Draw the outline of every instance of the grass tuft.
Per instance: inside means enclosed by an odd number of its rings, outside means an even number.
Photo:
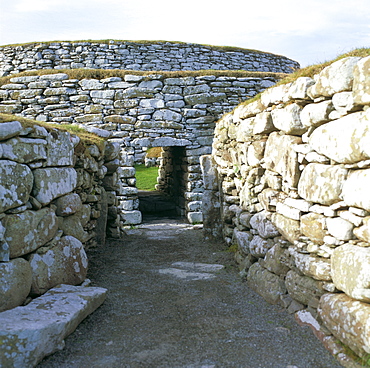
[[[148,168],[144,166],[146,165],[137,165],[135,166],[136,172],[136,185],[138,189],[138,190],[149,191],[153,191],[155,190],[155,186],[157,183],[158,171],[158,167],[150,167]]]

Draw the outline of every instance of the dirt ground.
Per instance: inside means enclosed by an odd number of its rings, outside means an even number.
[[[108,296],[104,304],[80,324],[75,332],[66,339],[65,349],[43,360],[37,368],[229,368],[337,368],[341,367],[307,327],[301,328],[285,310],[267,303],[241,280],[232,255],[222,244],[207,243],[203,240],[202,231],[177,220],[164,219],[144,223],[136,229],[128,230],[128,234],[124,239],[108,241],[106,246],[89,250],[89,276],[93,285],[108,288]],[[223,265],[223,269],[206,265]]]

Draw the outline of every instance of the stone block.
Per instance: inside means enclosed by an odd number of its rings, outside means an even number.
[[[343,199],[348,206],[352,206],[357,207],[370,211],[370,193],[368,189],[370,181],[370,169],[365,169],[363,170],[358,170],[350,171],[347,178],[343,183],[342,196]]]
[[[331,266],[332,270],[331,273],[334,284],[338,289],[343,291],[352,298],[369,303],[370,301],[370,248],[347,244],[337,247],[334,251],[331,258]]]
[[[324,101],[319,103],[311,104],[306,105],[302,110],[300,114],[300,117],[303,125],[307,127],[317,127],[329,121],[330,120],[329,115],[334,109],[332,101],[328,100],[329,101]]]
[[[81,242],[72,236],[65,236],[50,246],[40,248],[37,252],[30,255],[29,260],[32,270],[32,284],[31,293],[38,295],[43,294],[50,289],[60,284],[64,284],[77,285],[82,283],[86,278],[88,262],[84,248]]]
[[[271,272],[278,275],[285,275],[289,271],[289,267],[284,264],[288,262],[282,262],[283,258],[285,261],[289,255],[285,249],[281,247],[276,243],[272,248],[268,250],[266,254],[264,259],[259,259],[260,264],[265,268]]]
[[[33,185],[33,175],[30,168],[27,165],[19,164],[15,162],[7,160],[0,160],[0,213],[12,208],[18,207],[24,204],[28,201]]]
[[[200,164],[202,172],[203,177],[204,189],[209,190],[218,190],[217,170],[215,162],[213,160],[211,155],[204,155],[200,157]]]
[[[271,304],[279,304],[282,295],[286,294],[286,288],[283,280],[278,276],[264,268],[257,262],[252,265],[249,269],[247,279],[248,286],[264,298],[264,299]]]
[[[319,282],[311,278],[312,277],[302,276],[292,270],[287,273],[285,280],[286,288],[289,294],[292,298],[305,305],[315,308],[317,308],[320,298],[324,293],[319,286]]]
[[[339,92],[351,90],[353,84],[354,74],[354,69],[357,63],[361,59],[358,57],[348,57],[337,61],[333,63],[329,66],[323,69],[319,74],[316,80],[316,83],[308,89],[308,95],[314,99],[321,96],[330,97],[334,94]]]
[[[137,210],[132,210],[134,211],[122,211],[120,214],[120,215],[122,222],[123,225],[137,225],[141,223],[142,221],[142,216],[141,212]]]
[[[327,227],[329,234],[339,240],[347,241],[354,238],[353,232],[354,226],[352,223],[344,219],[339,217],[334,217],[336,218],[327,218],[326,221]]]
[[[312,163],[306,166],[302,173],[298,186],[298,194],[303,198],[310,202],[319,203],[325,205],[330,205],[341,200],[340,196],[341,194],[343,183],[347,176],[348,170],[338,165],[328,165]]]
[[[286,134],[296,135],[300,135],[304,133],[307,129],[302,123],[300,117],[300,113],[302,109],[298,104],[293,103],[281,109],[275,109],[271,111],[273,125],[278,129],[282,131]]]
[[[47,140],[48,143],[47,148],[47,158],[46,165],[51,167],[66,166],[74,166],[74,145],[70,133],[61,131],[55,129],[48,135]]]
[[[370,352],[370,305],[353,299],[346,295],[341,293],[342,294],[326,294],[321,297],[318,311],[319,315],[325,326],[332,334],[361,357],[369,356]]]
[[[357,104],[363,104],[367,105],[370,104],[370,75],[369,71],[370,67],[370,57],[366,57],[358,61],[354,68],[353,75],[354,75],[353,86],[353,92],[354,102]]]
[[[266,169],[276,172],[282,175],[284,181],[288,183],[289,186],[295,187],[298,183],[300,174],[297,156],[297,153],[293,150],[292,145],[301,143],[301,138],[287,135],[280,135],[275,132],[270,134],[266,144],[265,153],[264,157],[265,161],[264,165]]]
[[[74,190],[77,184],[77,171],[73,168],[66,168],[41,168],[33,170],[34,178],[34,185],[33,189],[32,194],[43,206],[49,203],[54,199],[71,192]]]
[[[251,217],[249,222],[251,227],[256,230],[257,230],[260,237],[265,238],[272,238],[280,235],[280,234],[278,230],[268,218],[268,214],[266,210],[261,212],[257,213]]]
[[[0,123],[0,141],[6,140],[15,136],[19,135],[23,128],[19,121],[14,121],[10,122]]]
[[[74,331],[81,321],[94,311],[104,302],[107,290],[102,288],[92,287],[82,287],[66,285],[61,285],[51,290],[24,307],[19,307],[0,313],[0,353],[0,366],[17,368],[34,367],[46,356],[64,348],[64,339]]]
[[[54,237],[58,229],[58,222],[54,211],[49,208],[44,208],[37,211],[26,211],[20,214],[6,215],[1,222],[5,229],[4,239],[8,243],[11,258],[22,256],[35,250],[44,245]]]
[[[309,144],[311,149],[339,163],[349,164],[370,158],[370,149],[367,143],[370,138],[370,110],[363,112],[355,112],[338,119],[325,124],[315,129],[309,138]]]
[[[0,263],[0,312],[19,306],[25,301],[31,289],[32,277],[32,270],[29,262],[22,258],[17,258],[8,262]]]
[[[278,229],[280,234],[287,240],[292,243],[294,243],[294,241],[298,240],[301,235],[300,228],[300,222],[296,220],[291,219],[277,213],[274,213],[272,216],[271,221],[277,229]]]
[[[187,215],[188,222],[191,224],[198,224],[203,222],[203,217],[202,212],[188,212]]]
[[[58,198],[55,203],[56,207],[56,214],[59,216],[69,216],[81,210],[82,208],[82,203],[81,199],[79,195],[75,193],[71,193],[64,196]]]

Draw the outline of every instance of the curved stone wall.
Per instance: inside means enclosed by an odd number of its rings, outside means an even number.
[[[238,106],[233,112],[225,115],[216,125],[212,156],[202,158],[205,184],[203,215],[208,236],[223,236],[226,241],[237,248],[236,258],[249,286],[271,303],[283,306],[291,313],[295,313],[298,322],[312,327],[315,333],[342,363],[346,363],[345,349],[337,343],[337,338],[361,357],[367,357],[370,351],[370,331],[369,326],[370,304],[370,154],[369,146],[370,118],[369,104],[370,57],[363,58],[351,57],[335,62],[313,78],[299,78],[293,83],[274,87],[264,92],[258,101]],[[213,208],[221,208],[222,217],[216,212]]]
[[[187,216],[190,222],[201,222],[200,204],[202,192],[202,180],[200,176],[199,155],[210,154],[215,122],[224,112],[229,111],[241,101],[254,95],[275,84],[279,80],[272,77],[236,77],[207,75],[196,77],[167,77],[157,74],[150,76],[128,74],[123,78],[113,77],[100,80],[92,79],[75,80],[64,73],[48,74],[49,75],[12,77],[10,83],[2,85],[0,91],[0,112],[20,115],[29,118],[57,123],[78,123],[89,129],[103,129],[110,140],[120,145],[123,155],[120,166],[125,167],[122,179],[110,175],[112,189],[119,183],[119,190],[121,214],[125,224],[136,224],[142,222],[138,212],[137,195],[133,191],[135,171],[133,167],[134,161],[142,159],[145,154],[145,148],[153,146],[170,147],[183,147],[182,155],[184,171],[181,175],[185,175],[187,179],[182,189],[182,197],[187,199],[181,202],[179,212]],[[167,188],[165,174],[160,179],[161,188]],[[163,166],[170,165],[170,160],[162,160]],[[164,166],[160,172],[169,172]],[[197,201],[196,207],[192,202]]]
[[[113,41],[106,43],[101,41],[71,42],[33,43],[15,46],[0,46],[0,76],[17,73],[25,70],[46,69],[67,69],[86,68],[109,69],[143,70],[147,71],[154,70],[170,71],[183,70],[240,70],[289,73],[300,67],[298,63],[283,56],[253,50],[230,48],[225,48],[187,43],[165,42],[143,42]]]

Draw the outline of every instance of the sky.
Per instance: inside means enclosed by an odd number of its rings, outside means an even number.
[[[0,0],[0,45],[19,43],[60,40],[64,41],[113,39],[122,40],[156,40],[177,41],[222,46],[233,46],[269,52],[285,56],[299,62],[302,67],[334,59],[339,55],[359,47],[370,47],[370,17],[369,0],[308,0],[304,1],[290,0],[222,0],[218,1],[200,0],[177,1],[173,0]]]

